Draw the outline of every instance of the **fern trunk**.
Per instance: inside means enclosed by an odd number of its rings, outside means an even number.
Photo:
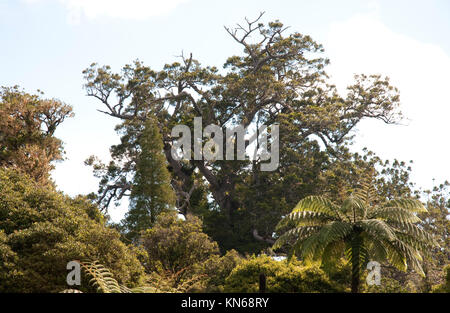
[[[361,244],[361,239],[359,234],[356,234],[353,239],[351,245],[352,253],[351,257],[352,269],[351,290],[352,293],[357,293],[359,292],[360,282],[360,266],[361,266],[360,262],[361,250],[360,252]]]

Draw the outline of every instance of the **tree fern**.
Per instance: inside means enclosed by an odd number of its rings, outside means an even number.
[[[96,261],[77,261],[80,265],[83,270],[89,278],[89,284],[95,288],[98,293],[154,293],[159,291],[155,287],[145,286],[133,288],[129,288],[125,286],[119,284],[110,271],[110,270],[98,262]],[[64,293],[83,293],[76,289],[66,289],[61,292]]]
[[[290,246],[289,257],[296,255],[306,261],[311,260],[320,260],[325,266],[344,256],[352,263],[352,292],[358,292],[361,272],[369,261],[387,261],[401,270],[409,268],[423,275],[422,265],[422,254],[426,254],[429,247],[437,244],[433,237],[415,224],[421,222],[416,213],[427,211],[421,202],[415,199],[398,199],[380,203],[376,200],[376,191],[369,180],[365,180],[356,191],[339,206],[324,197],[318,196],[310,196],[301,200],[290,213],[281,220],[277,227],[277,231],[282,233],[272,248],[276,249],[286,246]]]

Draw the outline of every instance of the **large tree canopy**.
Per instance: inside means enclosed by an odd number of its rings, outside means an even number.
[[[358,75],[345,96],[339,94],[335,86],[329,83],[325,70],[328,60],[322,56],[323,47],[308,36],[295,32],[290,34],[281,22],[260,23],[261,15],[254,21],[246,21],[245,25],[226,29],[232,40],[243,48],[243,55],[228,57],[222,69],[211,66],[204,66],[190,55],[181,57],[181,62],[167,63],[161,71],[154,70],[137,61],[124,67],[120,73],[113,73],[110,67],[93,64],[84,71],[87,94],[98,99],[104,106],[102,112],[120,120],[117,130],[121,136],[121,143],[111,148],[112,162],[106,166],[92,158],[87,162],[93,165],[97,176],[102,177],[98,200],[104,209],[113,201],[119,200],[131,190],[139,148],[138,138],[146,119],[156,117],[164,143],[164,150],[172,176],[172,185],[177,195],[177,206],[182,214],[194,213],[204,216],[205,230],[225,249],[236,248],[241,251],[256,251],[274,242],[271,237],[277,222],[302,197],[312,194],[332,192],[328,186],[338,189],[352,183],[344,178],[352,173],[344,166],[354,158],[345,147],[351,138],[351,131],[363,118],[374,118],[392,124],[400,117],[396,109],[400,101],[397,90],[389,84],[388,79],[377,76]],[[276,171],[263,173],[260,169],[261,159],[240,161],[176,160],[171,155],[172,144],[171,129],[178,124],[188,125],[192,130],[194,117],[202,117],[203,125],[216,124],[223,128],[239,125],[255,127],[279,123],[280,163]]]

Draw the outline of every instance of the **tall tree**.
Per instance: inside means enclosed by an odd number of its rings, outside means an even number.
[[[375,261],[382,262],[386,260],[399,269],[406,270],[409,266],[418,273],[424,275],[421,263],[422,257],[429,247],[437,244],[433,237],[416,224],[421,221],[416,213],[427,211],[421,202],[415,199],[402,199],[379,202],[372,184],[366,182],[361,184],[361,188],[355,192],[339,206],[335,204],[326,198],[318,196],[309,196],[300,201],[290,214],[280,222],[279,227],[285,232],[278,239],[274,246],[275,250],[286,244],[292,244],[291,255],[296,255],[305,260],[321,260],[326,267],[345,256],[350,260],[352,267],[352,275],[351,288],[352,292],[359,292],[360,275],[369,261]]]
[[[205,228],[224,249],[236,248],[242,251],[255,251],[274,242],[271,236],[277,222],[295,203],[295,197],[322,192],[327,185],[323,175],[333,163],[341,159],[344,145],[349,142],[351,130],[364,118],[375,118],[391,124],[397,120],[398,91],[389,84],[388,79],[377,76],[358,75],[346,96],[339,95],[335,87],[327,82],[327,76],[324,70],[328,60],[322,56],[323,48],[308,36],[297,33],[288,33],[281,22],[260,23],[261,15],[254,21],[247,20],[246,25],[226,29],[232,40],[243,47],[244,55],[228,57],[221,72],[215,67],[203,66],[191,56],[181,57],[181,61],[165,65],[163,70],[155,71],[137,61],[132,65],[126,65],[120,74],[113,73],[109,66],[100,67],[95,63],[84,71],[87,94],[96,98],[105,105],[104,113],[119,119],[121,123],[118,127],[122,134],[122,143],[112,148],[113,162],[108,166],[90,162],[102,177],[98,199],[104,209],[114,200],[118,200],[131,189],[130,178],[134,172],[136,163],[135,140],[139,127],[130,128],[128,123],[143,124],[150,115],[156,117],[164,142],[164,150],[173,177],[172,184],[177,194],[177,206],[183,214],[200,206],[205,207]],[[280,165],[276,171],[268,173],[260,172],[261,159],[246,161],[215,160],[175,160],[170,153],[173,142],[171,130],[175,125],[182,124],[193,128],[194,117],[202,117],[203,125],[216,124],[225,129],[239,124],[245,127],[276,123],[280,124]],[[264,203],[274,203],[283,197],[286,201],[281,204],[265,206]],[[269,185],[274,189],[266,193]]]
[[[16,86],[14,87],[2,87],[0,90],[0,166],[13,167],[31,176],[37,181],[43,183],[49,182],[50,171],[54,168],[52,162],[58,160],[62,159],[63,151],[62,142],[58,138],[54,137],[54,133],[59,124],[63,122],[67,117],[73,116],[71,107],[55,99],[41,99],[42,94],[33,95],[26,93]]]
[[[163,141],[157,125],[153,119],[148,119],[144,125],[144,128],[138,139],[140,152],[137,158],[135,174],[131,191],[130,200],[130,208],[123,221],[123,225],[126,230],[126,236],[133,241],[137,239],[141,231],[151,227],[155,222],[158,215],[175,207],[175,195],[170,183],[171,179],[170,174],[167,169],[167,162],[163,152]]]

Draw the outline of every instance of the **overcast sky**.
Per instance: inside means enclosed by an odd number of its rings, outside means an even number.
[[[114,71],[138,58],[158,71],[164,64],[175,61],[178,54],[191,52],[204,65],[221,66],[228,56],[241,53],[240,47],[233,42],[223,28],[242,21],[244,17],[255,18],[260,11],[265,11],[264,21],[278,19],[295,31],[310,35],[325,46],[325,55],[332,60],[327,72],[342,91],[356,73],[388,75],[401,92],[401,109],[408,119],[400,126],[385,125],[381,122],[366,121],[358,127],[355,150],[366,146],[385,159],[413,160],[413,181],[422,188],[430,188],[434,177],[438,183],[450,178],[449,147],[447,140],[450,128],[450,96],[450,1],[408,1],[404,0],[388,1],[343,0],[339,1],[261,1],[163,0],[0,0],[0,86],[21,85],[27,92],[44,91],[47,97],[59,99],[73,106],[76,116],[62,124],[56,134],[64,141],[67,160],[58,164],[52,175],[60,190],[72,195],[89,193],[97,190],[97,181],[83,162],[91,153],[108,160],[110,145],[119,142],[113,128],[117,121],[96,111],[102,106],[95,100],[85,96],[81,71],[94,62],[111,65]],[[113,220],[118,221],[126,209],[110,210]]]

